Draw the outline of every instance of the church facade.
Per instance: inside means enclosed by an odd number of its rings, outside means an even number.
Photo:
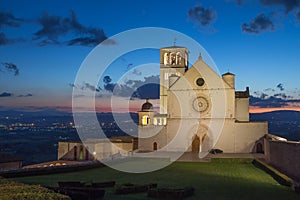
[[[256,152],[260,153],[264,152],[263,136],[268,133],[268,127],[267,122],[251,122],[249,119],[249,88],[247,87],[245,91],[235,91],[235,75],[228,72],[224,74],[220,77],[214,70],[203,61],[200,55],[198,60],[188,69],[188,59],[189,51],[184,47],[173,46],[160,49],[160,108],[159,112],[155,112],[149,99],[143,104],[141,109],[138,113],[139,117],[138,148],[140,152],[149,152],[158,150],[169,151],[198,152],[208,152],[214,149],[218,149],[226,153],[252,153]]]

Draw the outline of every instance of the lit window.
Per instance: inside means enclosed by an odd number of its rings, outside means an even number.
[[[163,118],[163,125],[166,125],[167,123],[167,119],[165,118]]]
[[[148,125],[150,120],[149,117],[150,116],[145,115],[144,117],[143,115],[142,121],[142,125]]]
[[[157,125],[157,118],[154,118],[153,120],[153,124],[156,125]]]
[[[161,125],[162,125],[162,118],[159,118],[158,120],[158,124]]]

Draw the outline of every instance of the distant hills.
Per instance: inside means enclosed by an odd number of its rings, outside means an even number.
[[[0,110],[0,117],[18,117],[22,116],[27,117],[50,116],[68,116],[72,115],[72,113],[58,110],[59,109],[51,108],[33,109],[27,108],[29,109],[12,109]]]
[[[269,129],[269,133],[277,135],[282,136],[290,140],[300,141],[300,112],[296,111],[272,111],[274,112],[258,113],[250,114],[251,121],[268,121]],[[54,108],[45,108],[47,109],[33,110],[16,110],[12,109],[8,110],[0,110],[0,119],[6,117],[15,117],[21,119],[21,118],[42,117],[56,117],[54,116],[61,117],[71,117],[73,113],[58,110]],[[114,121],[114,116],[110,113],[98,113],[97,115],[100,122],[103,120],[107,122],[108,121]],[[130,113],[131,118],[137,123],[138,117],[136,113]],[[119,119],[121,119],[124,114],[118,113]]]
[[[253,121],[268,121],[269,131],[272,134],[281,136],[290,140],[296,141],[300,141],[300,112],[298,111],[275,111],[271,112],[261,113],[250,114],[250,119]]]

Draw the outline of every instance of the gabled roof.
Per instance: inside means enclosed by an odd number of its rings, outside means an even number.
[[[201,77],[205,80],[206,84],[210,89],[231,88],[216,72],[201,59],[198,59],[195,64],[194,64],[187,70],[185,74],[176,81],[170,88],[170,90],[178,90],[189,89],[194,86],[197,87],[195,84],[195,80],[200,77]]]

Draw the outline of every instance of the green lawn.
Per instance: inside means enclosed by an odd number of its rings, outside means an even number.
[[[119,184],[126,183],[140,184],[151,183],[158,183],[158,187],[170,187],[174,188],[178,187],[193,186],[195,189],[195,195],[189,199],[285,199],[299,199],[300,195],[291,190],[289,187],[281,186],[270,176],[261,170],[252,165],[250,159],[216,159],[209,163],[198,163],[176,162],[169,166],[161,170],[149,173],[141,174],[133,174],[116,171],[108,167],[99,168],[76,172],[68,173],[19,178],[13,180],[29,184],[38,184],[42,185],[55,186],[58,181],[82,181],[89,182],[115,181]],[[146,193],[131,195],[123,195],[121,199],[147,199]],[[113,189],[109,189],[105,195],[106,199],[120,199],[120,196],[113,194]]]

